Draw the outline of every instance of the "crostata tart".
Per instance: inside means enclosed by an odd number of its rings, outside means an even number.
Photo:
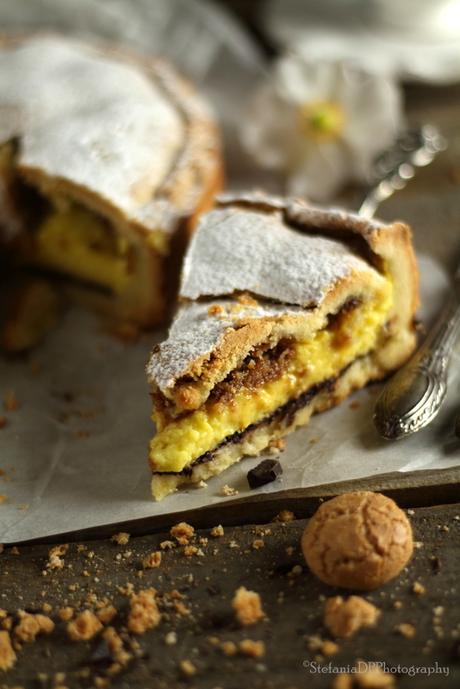
[[[415,347],[414,315],[418,301],[418,276],[409,227],[399,222],[390,224],[369,220],[345,211],[317,209],[299,201],[255,195],[221,197],[216,208],[202,218],[186,253],[180,291],[181,302],[167,339],[153,351],[147,370],[153,401],[153,417],[157,431],[150,445],[153,495],[159,500],[182,484],[197,483],[223,471],[246,455],[258,454],[297,427],[306,424],[313,413],[326,410],[369,381],[382,378],[405,361]]]
[[[197,92],[165,62],[124,56],[112,50],[86,45],[63,37],[45,36],[0,40],[0,236],[3,248],[24,265],[43,275],[64,278],[59,284],[73,295],[118,319],[144,328],[160,322],[165,316],[169,277],[178,274],[180,249],[200,212],[211,204],[214,193],[221,185],[221,162],[219,137],[214,118]]]

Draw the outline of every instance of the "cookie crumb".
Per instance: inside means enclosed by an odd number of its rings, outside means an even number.
[[[75,619],[69,622],[67,626],[67,631],[69,638],[73,641],[86,641],[91,639],[101,631],[103,625],[96,615],[90,610],[87,609],[77,615]]]
[[[351,596],[345,601],[341,595],[327,599],[325,607],[324,624],[334,636],[341,638],[348,638],[354,635],[360,628],[374,626],[379,618],[381,613],[379,609],[371,603],[359,596]]]
[[[252,543],[251,547],[255,550],[259,550],[265,547],[265,543],[264,540],[260,539],[255,539]]]
[[[16,654],[11,643],[11,639],[8,631],[1,630],[0,633],[0,670],[7,670],[11,669],[14,665],[17,659]]]
[[[165,636],[165,644],[170,646],[172,645],[176,645],[178,640],[176,632],[172,631],[169,631]]]
[[[14,635],[19,641],[26,642],[34,642],[36,638],[39,634],[48,634],[52,632],[55,626],[53,621],[47,616],[39,613],[37,614],[32,614],[21,610],[18,612],[20,620],[14,630]]]
[[[415,628],[412,624],[408,623],[401,623],[395,627],[395,631],[396,631],[400,634],[406,638],[412,638],[414,637],[416,632]]]
[[[66,606],[61,608],[58,611],[58,617],[63,621],[68,621],[72,619],[74,615],[74,610],[71,606]]]
[[[221,305],[217,304],[213,304],[208,307],[208,315],[211,316],[219,316],[225,313],[224,309]]]
[[[142,563],[143,568],[146,569],[158,568],[161,563],[162,555],[160,551],[154,551],[150,553],[150,554],[143,558]]]
[[[61,544],[50,548],[48,555],[48,561],[45,567],[50,570],[56,570],[63,569],[65,564],[63,557],[68,551],[69,545],[67,544]]]
[[[220,647],[223,653],[228,657],[232,657],[236,655],[238,651],[238,648],[235,642],[228,640],[230,641],[223,641],[220,645]]]
[[[130,599],[130,610],[127,625],[129,630],[136,634],[144,634],[148,629],[156,627],[160,623],[161,615],[156,604],[156,590],[152,588],[140,590],[137,594],[133,594]]]
[[[245,626],[254,624],[264,618],[264,614],[260,597],[258,593],[248,590],[243,585],[236,590],[232,603],[232,606],[235,612],[236,617],[240,624]]]
[[[423,595],[427,592],[425,586],[418,581],[413,582],[412,590],[413,592],[418,595]]]
[[[217,538],[225,536],[224,535],[224,529],[222,525],[217,525],[211,529],[210,534],[213,538]]]
[[[239,644],[239,649],[242,654],[254,658],[262,658],[265,654],[265,645],[263,641],[256,641],[249,639],[242,639]]]
[[[111,541],[112,541],[118,545],[123,546],[123,545],[127,545],[130,539],[130,534],[126,532],[118,532],[120,533],[113,534],[111,537]]]
[[[186,659],[185,660],[181,660],[179,664],[182,674],[187,677],[192,677],[197,674],[197,670],[195,666],[190,660]]]
[[[180,522],[171,528],[170,535],[181,545],[188,545],[189,541],[194,535],[195,531],[194,527],[189,524],[185,522]]]
[[[226,484],[219,490],[219,495],[225,497],[231,496],[235,496],[239,494],[238,490]]]
[[[292,521],[296,519],[295,515],[292,511],[288,510],[282,510],[274,517],[273,521],[277,522],[286,523],[292,522]]]
[[[117,614],[117,610],[114,606],[109,604],[104,606],[97,610],[96,615],[100,622],[104,625],[108,625]]]

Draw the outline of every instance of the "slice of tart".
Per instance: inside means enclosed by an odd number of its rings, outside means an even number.
[[[343,400],[351,391],[383,376],[403,363],[414,348],[416,340],[413,321],[418,299],[418,277],[409,227],[399,222],[387,225],[345,212],[311,207],[299,201],[252,195],[237,197],[222,197],[217,207],[202,218],[186,254],[180,292],[181,304],[166,340],[153,351],[147,370],[153,401],[153,417],[157,430],[150,446],[153,496],[159,500],[182,484],[197,483],[219,473],[246,455],[257,454],[297,427],[306,424],[313,412],[323,411]]]
[[[48,36],[0,40],[0,233],[10,252],[23,263],[43,274],[63,277],[62,286],[73,295],[118,319],[146,328],[165,318],[169,276],[177,275],[180,250],[199,213],[208,206],[222,181],[219,137],[213,116],[199,95],[165,62],[124,56],[113,50],[83,44],[64,37]]]

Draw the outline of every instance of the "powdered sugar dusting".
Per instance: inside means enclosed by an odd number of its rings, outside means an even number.
[[[189,299],[230,294],[236,291],[248,291],[259,296],[289,304],[312,306],[320,304],[326,294],[335,284],[355,270],[369,270],[368,265],[343,243],[337,240],[300,232],[285,224],[280,212],[265,213],[257,210],[230,207],[212,211],[203,218],[191,243],[185,260],[181,288],[181,296]]]
[[[152,200],[174,165],[184,141],[185,132],[183,117],[176,106],[151,76],[131,63],[107,57],[101,52],[65,38],[39,37],[0,51],[0,141],[20,137],[19,165],[42,169],[50,176],[67,179],[98,194],[124,212],[127,217],[135,218]]]

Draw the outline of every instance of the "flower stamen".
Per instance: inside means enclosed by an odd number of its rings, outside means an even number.
[[[345,114],[343,108],[338,104],[332,101],[321,101],[305,102],[300,108],[299,114],[301,130],[305,137],[316,140],[335,139],[339,137],[343,131],[345,123]]]

